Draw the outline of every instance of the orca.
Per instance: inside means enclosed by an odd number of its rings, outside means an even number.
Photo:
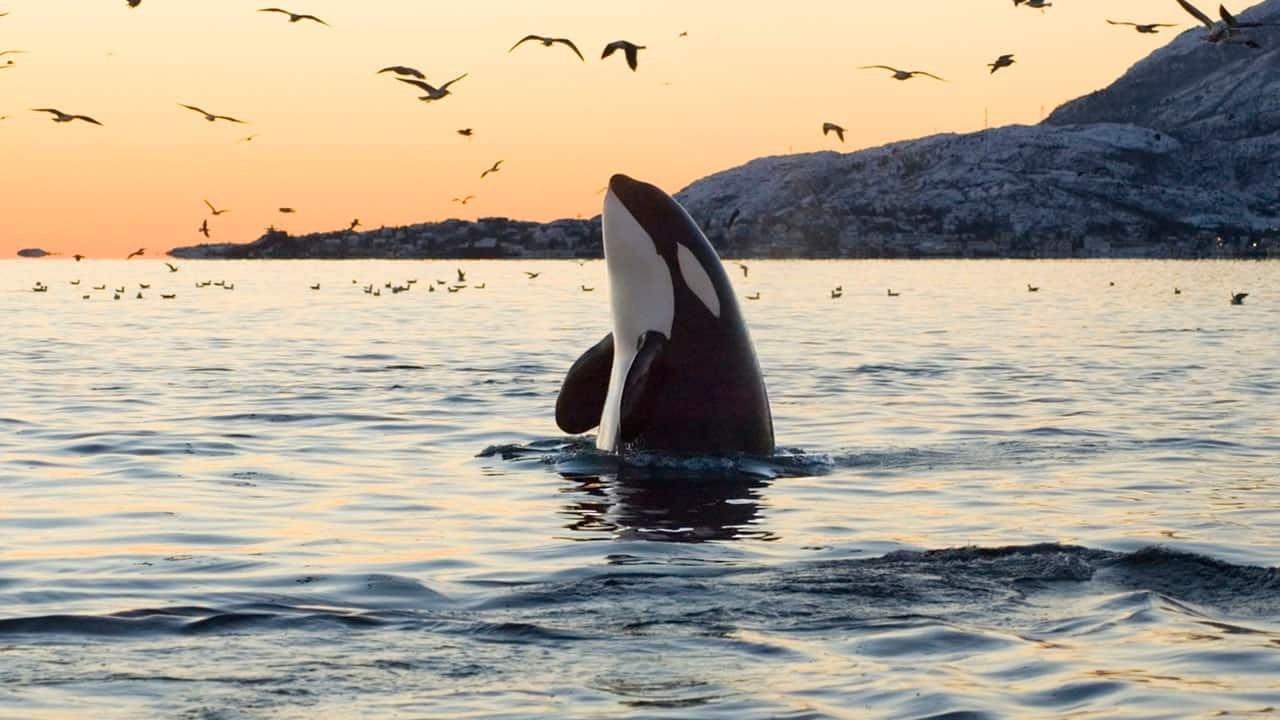
[[[580,434],[598,427],[596,445],[601,451],[622,453],[633,450],[694,454],[733,454],[772,455],[775,446],[771,412],[759,362],[728,277],[713,247],[682,206],[656,186],[619,174],[610,178],[601,220],[612,312],[612,331],[575,361],[563,381],[556,403],[556,424],[567,433]]]

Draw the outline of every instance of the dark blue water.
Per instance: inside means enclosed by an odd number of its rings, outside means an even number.
[[[1276,264],[1124,262],[753,262],[738,291],[762,296],[744,306],[766,372],[781,449],[775,458],[613,458],[556,431],[551,412],[564,369],[608,328],[601,263],[466,263],[473,286],[455,294],[425,290],[454,263],[186,263],[171,277],[161,263],[0,262],[0,517],[0,716],[18,718],[607,717],[844,718],[1265,717],[1280,704],[1280,338],[1275,329]],[[365,296],[362,284],[419,280],[408,294]],[[141,300],[87,288],[152,283]],[[1231,290],[1251,291],[1245,307],[1226,304]],[[233,282],[235,290],[194,287],[204,279]]]

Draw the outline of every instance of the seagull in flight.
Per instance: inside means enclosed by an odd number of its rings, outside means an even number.
[[[987,64],[991,69],[989,74],[993,74],[998,70],[1005,67],[1008,67],[1015,63],[1013,54],[1003,54],[997,58],[994,62]]]
[[[605,46],[601,59],[605,59],[611,55],[616,51],[621,50],[624,52],[625,58],[628,65],[633,72],[637,69],[638,59],[638,51],[647,48],[622,40],[611,42]]]
[[[845,128],[834,123],[828,122],[824,122],[822,126],[822,131],[824,136],[827,136],[829,133],[834,132],[842,143],[844,140],[844,136]]]
[[[289,22],[296,23],[302,20],[311,20],[328,27],[328,23],[313,15],[307,14],[298,14],[283,9],[271,7],[259,9],[258,12],[272,12],[284,14],[289,16]]]
[[[529,279],[535,279],[540,276],[541,272],[523,271]]]
[[[429,102],[441,99],[450,94],[449,86],[466,77],[468,74],[464,73],[437,88],[424,81],[398,77],[396,79],[402,82],[413,85],[428,93],[424,96],[420,96],[418,99],[424,102]]]
[[[1240,40],[1240,28],[1261,27],[1263,23],[1239,23],[1236,19],[1223,5],[1219,5],[1219,14],[1222,20],[1216,23],[1187,0],[1177,0],[1178,4],[1207,28],[1208,32],[1204,38],[1206,42],[1212,43],[1227,42],[1241,42],[1248,46],[1258,48],[1258,44],[1250,40]]]
[[[470,194],[461,198],[455,197],[451,199],[451,202],[456,202],[464,205],[468,204],[468,202],[477,196]]]
[[[360,223],[359,218],[354,218],[351,222],[349,226],[349,231],[353,231],[362,224]]]
[[[141,4],[141,0],[126,0],[127,5],[131,8],[135,8]]]
[[[279,213],[289,214],[296,213],[295,209],[291,207],[282,207],[278,208]]]
[[[73,257],[76,262],[80,262],[81,260],[85,259],[86,256],[77,253],[73,255]]]
[[[1250,294],[1246,292],[1237,292],[1232,294],[1231,301],[1231,305],[1242,305],[1245,298]]]
[[[912,70],[913,71],[901,70],[890,66],[882,65],[873,65],[869,66],[862,66],[858,69],[886,69],[893,73],[892,78],[901,81],[908,80],[918,75],[929,77],[941,81],[945,81],[943,78],[924,71]]]
[[[566,38],[553,38],[531,34],[526,36],[513,45],[509,50],[509,53],[525,42],[532,40],[540,42],[546,47],[550,47],[557,43],[564,44],[574,52],[585,63],[585,59],[575,44],[570,40]]]
[[[1124,21],[1115,21],[1108,19],[1106,22],[1113,25],[1128,26],[1133,26],[1138,33],[1147,34],[1154,34],[1158,33],[1158,28],[1165,27],[1176,27],[1176,24],[1153,23],[1147,24],[1142,24]]]
[[[202,234],[207,238],[211,236],[206,218],[202,223],[201,227],[196,231]]]
[[[481,175],[480,178],[483,179],[489,174],[498,172],[500,168],[499,166],[503,163],[503,160],[499,160],[493,164],[490,168],[485,170]]]
[[[258,135],[255,133],[240,139],[239,142],[252,142]]]
[[[38,112],[47,112],[53,114],[52,121],[60,123],[67,123],[78,119],[84,121],[100,126],[103,124],[91,117],[86,115],[80,115],[68,114],[56,109],[50,108],[37,108],[32,110]]]
[[[408,76],[414,77],[421,80],[425,80],[426,76],[420,71],[414,68],[406,66],[398,66],[390,66],[379,70],[376,74],[391,72],[397,75]]]
[[[210,211],[213,216],[218,216],[225,213],[230,211],[227,209],[217,209],[207,199],[203,201],[205,205],[209,207]]]
[[[219,120],[225,120],[231,122],[242,124],[247,124],[242,120],[228,116],[212,114],[198,107],[184,104],[178,103],[179,106],[202,114],[207,121],[212,122]]]
[[[165,262],[166,267],[168,268],[171,273],[178,272],[179,267],[172,264],[168,262]]]
[[[467,128],[463,128],[456,131],[459,135],[469,138],[474,135],[474,130],[469,127]]]
[[[126,258],[127,260],[135,257],[144,255],[145,248],[139,248],[139,249],[129,254]]]
[[[1045,0],[1013,0],[1013,4],[1017,6],[1024,3],[1030,8],[1042,10],[1047,7],[1051,7],[1052,3]]]

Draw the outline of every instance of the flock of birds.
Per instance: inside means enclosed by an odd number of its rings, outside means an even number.
[[[1205,27],[1204,41],[1216,44],[1239,44],[1254,48],[1260,47],[1245,31],[1261,26],[1265,23],[1242,23],[1221,4],[1218,9],[1220,19],[1215,21],[1187,0],[1176,0],[1179,6]],[[469,76],[465,72],[439,85],[428,82],[426,73],[407,65],[391,65],[377,70],[376,74],[392,74],[396,80],[420,91],[417,99],[425,103],[441,101],[453,94],[453,86]],[[529,44],[550,48],[562,47],[584,63],[586,57],[571,38],[530,34],[518,39],[508,50],[509,54]],[[640,51],[647,47],[627,40],[616,40],[605,45],[599,58],[604,60],[619,52],[632,72],[638,69]],[[884,64],[862,65],[858,69],[888,71],[893,80],[904,81],[922,77],[946,83],[943,77],[925,70],[900,68]],[[52,122],[66,124],[78,121],[99,126],[104,124],[91,115],[66,112],[54,107],[40,107],[31,111],[50,114]],[[290,24],[306,22],[330,27],[329,23],[317,16],[276,7],[264,7],[256,12],[285,16]],[[209,123],[223,122],[237,124],[249,124],[246,120],[233,116],[212,112],[194,104],[176,103],[179,107],[198,114]],[[1173,23],[1143,23],[1106,19],[1110,25],[1132,27],[1139,34],[1157,34],[1160,28],[1175,27]],[[1015,64],[1015,53],[1003,53],[987,64],[991,75]],[[845,140],[846,128],[829,120],[821,125],[822,136],[834,135],[842,144]],[[1046,0],[1012,0],[1015,7],[1023,6],[1044,11],[1054,5]],[[0,49],[0,58],[10,57],[0,65],[0,70],[15,67],[12,55],[23,54],[22,50]],[[478,174],[481,180],[500,171],[504,160],[498,160]],[[214,233],[206,217],[195,230],[209,240]],[[478,197],[473,193],[451,198],[451,202],[465,206]],[[456,129],[458,135],[471,139],[476,132],[472,127]],[[226,213],[204,200],[213,217]],[[278,207],[280,214],[297,213],[293,207]],[[138,7],[142,0],[125,0],[130,9]],[[355,230],[360,224],[356,218],[348,229]],[[249,135],[240,142],[252,141],[256,135]],[[688,32],[680,32],[677,37],[687,37]],[[0,17],[10,14],[4,11]]]
[[[487,288],[487,282],[468,284],[468,271],[458,267],[455,268],[456,280],[438,279],[426,284],[427,292],[435,293],[438,286],[449,293],[457,293],[468,288],[483,290]],[[408,292],[418,285],[418,278],[412,278],[401,283],[386,281],[380,288],[377,283],[362,284],[356,279],[351,279],[351,285],[360,287],[364,294],[379,297],[387,290],[394,295]],[[197,289],[218,288],[229,291],[235,290],[235,283],[223,280],[205,280],[194,282]],[[1230,305],[1242,305],[1249,292],[1231,292]],[[121,300],[128,292],[127,286],[122,286],[111,289],[113,300]],[[834,300],[843,298],[844,285],[836,285],[830,292],[830,298]],[[144,291],[152,287],[152,283],[139,283],[135,299],[145,299]],[[47,293],[51,287],[41,281],[37,281],[31,291],[38,293]],[[750,277],[750,266],[742,262],[736,262],[737,267],[741,270],[744,280]],[[525,270],[524,274],[529,282],[537,280],[544,272]],[[746,300],[757,301],[763,298],[759,290],[743,296]],[[181,268],[169,262],[163,262],[169,273],[177,273]],[[1038,293],[1042,287],[1028,283],[1025,288],[1031,293]],[[900,297],[902,293],[889,287],[886,297]],[[161,299],[169,300],[176,299],[176,293],[160,293]],[[317,282],[307,286],[310,291],[321,291],[322,285]],[[593,292],[596,287],[580,284],[579,289],[583,292]],[[94,291],[103,291],[109,289],[106,284],[91,286]],[[68,282],[73,288],[81,285],[80,278]],[[1182,295],[1182,289],[1176,285],[1173,289],[1173,295]],[[82,295],[82,300],[92,300],[93,294],[87,293]],[[140,249],[130,256],[141,256],[144,249]],[[1108,287],[1116,287],[1116,282],[1110,281]],[[83,256],[76,256],[78,263]],[[580,260],[577,264],[582,265],[585,261]]]

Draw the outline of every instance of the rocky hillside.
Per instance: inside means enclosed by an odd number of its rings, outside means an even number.
[[[1262,49],[1205,44],[1203,28],[1195,27],[1139,63],[1110,87],[1062,105],[1039,126],[1009,126],[966,135],[940,135],[847,154],[828,153],[766,158],[697,181],[678,196],[726,253],[792,255],[797,245],[807,245],[807,255],[899,256],[906,255],[1080,256],[1084,255],[1179,256],[1280,254],[1280,26],[1251,31]],[[1280,0],[1271,0],[1239,16],[1242,22],[1280,22]]]

